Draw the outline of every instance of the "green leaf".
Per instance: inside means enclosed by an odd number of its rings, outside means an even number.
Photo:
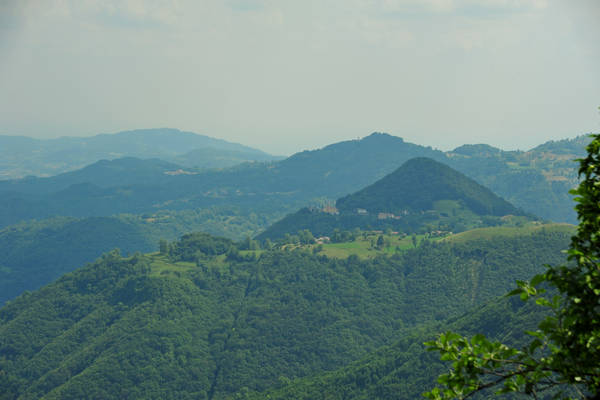
[[[534,287],[545,281],[546,281],[546,275],[544,274],[537,274],[539,275],[535,275],[530,281],[530,285]]]
[[[534,339],[530,344],[528,348],[530,354],[532,354],[536,351],[535,350],[542,346],[542,341],[538,339]]]
[[[552,303],[546,299],[542,297],[538,298],[537,298],[535,302],[538,305],[543,306],[552,307]]]
[[[517,288],[511,291],[506,295],[507,297],[512,296],[519,294],[523,292],[523,289],[521,288]]]

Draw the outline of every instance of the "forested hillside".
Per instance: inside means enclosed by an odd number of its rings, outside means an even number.
[[[533,230],[516,231],[490,240],[464,239],[457,242],[425,242],[417,249],[404,251],[392,257],[332,259],[304,250],[242,250],[227,240],[203,235],[187,235],[180,242],[162,244],[160,253],[123,258],[115,251],[35,292],[22,295],[0,310],[0,385],[3,389],[0,399],[28,398],[64,399],[125,397],[222,399],[285,385],[290,380],[336,370],[367,356],[381,346],[395,344],[408,329],[456,317],[506,292],[516,278],[526,278],[543,269],[542,264],[562,262],[572,227],[543,226]],[[421,342],[427,338],[417,332],[407,351],[418,357]]]
[[[160,239],[175,240],[184,232],[202,231],[239,240],[251,235],[258,230],[266,226],[270,221],[253,213],[246,213],[235,207],[212,207],[203,210],[165,211],[141,215],[130,215],[124,214],[111,217],[89,217],[85,218],[59,217],[36,221],[23,222],[0,229],[0,281],[0,305],[27,290],[34,290],[87,263],[92,262],[105,253],[117,247],[125,254],[158,250]]]
[[[284,382],[280,387],[262,392],[246,392],[238,394],[237,400],[257,400],[261,399],[280,400],[307,400],[318,399],[339,400],[411,400],[421,398],[422,393],[434,387],[436,377],[447,370],[447,365],[440,361],[438,355],[429,352],[421,345],[423,341],[435,338],[440,331],[450,330],[467,335],[481,333],[500,341],[518,346],[526,340],[521,329],[533,329],[544,315],[531,304],[525,305],[517,298],[498,298],[457,318],[453,318],[438,324],[404,330],[397,341],[391,345],[380,348],[363,359],[335,371],[323,373],[310,377]],[[493,398],[515,399],[515,395],[498,395]],[[475,395],[473,399],[484,399],[489,398]]]
[[[549,220],[575,223],[576,219],[572,198],[568,191],[578,185],[577,164],[574,160],[585,156],[585,147],[591,141],[588,135],[582,135],[571,139],[547,142],[527,151],[504,151],[485,145],[466,145],[446,153],[449,165],[483,184],[518,207]]]
[[[503,220],[498,217],[481,217],[452,202],[438,202],[436,216],[447,215],[442,221],[415,215],[401,219],[379,219],[377,215],[335,215],[316,212],[325,205],[332,204],[334,198],[358,190],[397,168],[401,163],[414,156],[426,156],[449,163],[498,189],[497,193],[505,193],[518,204],[543,216],[554,215],[560,220],[570,220],[565,215],[572,213],[570,197],[566,191],[576,179],[570,159],[576,156],[587,138],[545,143],[529,152],[506,152],[483,145],[465,146],[446,153],[405,142],[399,138],[384,134],[373,134],[363,139],[338,143],[319,150],[302,152],[280,162],[245,164],[222,170],[197,170],[157,159],[125,158],[99,161],[82,169],[46,178],[0,181],[0,226],[7,257],[1,261],[0,285],[5,288],[3,300],[8,299],[26,289],[31,290],[96,257],[111,248],[120,247],[124,252],[154,250],[159,238],[173,239],[187,232],[200,230],[240,240],[248,235],[253,236],[283,216],[307,205],[311,206],[287,218],[259,238],[277,237],[306,228],[316,235],[328,235],[335,229],[350,230],[356,227],[384,230],[388,229],[419,233],[435,230],[456,232],[476,227],[501,224],[521,224],[521,220]],[[127,213],[125,229],[111,235],[106,225],[79,224],[89,230],[89,234],[74,235],[63,232],[67,227],[38,230],[34,226],[43,226],[47,222],[23,222],[69,216],[81,220],[98,217],[122,218]],[[120,135],[124,148],[145,149],[141,141],[144,134],[151,143],[154,132],[139,131]],[[69,237],[67,252],[73,251],[86,257],[74,257],[65,262],[56,240]],[[183,134],[181,144],[176,139],[169,149],[180,151],[188,150],[196,136]],[[157,131],[154,139],[157,146],[174,132]],[[18,235],[6,236],[13,229],[30,231],[22,244]],[[131,137],[137,138],[135,144],[124,146]],[[106,147],[115,135],[105,135]],[[46,271],[36,276],[30,275],[38,268]],[[542,188],[551,181],[552,191]],[[525,176],[537,176],[534,183]],[[51,249],[45,257],[40,250]]]

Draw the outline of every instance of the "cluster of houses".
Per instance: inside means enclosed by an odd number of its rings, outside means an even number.
[[[429,236],[432,237],[443,237],[454,234],[452,233],[454,232],[450,231],[435,230],[430,232],[429,231]]]
[[[188,171],[181,169],[176,169],[178,170],[170,171],[165,171],[164,174],[172,176],[181,175],[194,175],[199,174],[196,172]]]
[[[334,215],[339,215],[339,211],[335,206],[327,205],[329,206],[324,206],[320,211],[324,213],[326,213]]]
[[[381,220],[388,219],[400,219],[404,216],[409,214],[408,210],[404,210],[400,213],[403,215],[398,215],[391,213],[380,212],[377,214],[377,218]],[[360,215],[367,215],[369,214],[367,210],[362,208],[356,208],[355,212]]]
[[[450,231],[434,230],[427,233],[426,236],[431,238],[442,237],[448,236],[454,233]],[[315,244],[324,244],[331,243],[331,238],[328,236],[322,236],[315,239]],[[392,235],[397,235],[402,238],[408,236],[406,233],[402,232],[394,231],[388,233]],[[370,232],[377,235],[385,232],[381,230],[374,230]]]
[[[400,219],[404,216],[409,214],[409,210],[402,210],[401,215],[397,215],[393,213],[381,212],[377,213],[377,218],[381,220],[388,219]],[[319,209],[314,209],[311,211],[317,211],[333,215],[340,215],[339,211],[336,207],[331,205],[327,205]],[[369,213],[366,209],[362,208],[357,208],[353,211],[359,215],[369,215]]]

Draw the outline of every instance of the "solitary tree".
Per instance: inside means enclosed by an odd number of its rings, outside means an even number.
[[[547,394],[556,399],[578,398],[583,399],[600,399],[600,135],[592,135],[593,140],[587,147],[587,156],[580,160],[579,176],[583,178],[578,188],[571,191],[576,197],[579,226],[568,251],[568,265],[548,266],[545,273],[535,276],[528,282],[517,282],[518,288],[509,294],[518,295],[524,300],[534,299],[538,305],[549,308],[551,314],[543,320],[535,332],[527,332],[532,340],[521,350],[488,339],[482,335],[476,335],[470,339],[451,332],[442,335],[435,341],[426,343],[429,349],[440,352],[443,360],[452,361],[452,367],[449,373],[441,375],[437,381],[442,385],[423,395],[431,399],[464,399],[487,389],[494,389],[498,393],[519,392],[535,398]],[[546,291],[539,286],[543,283],[558,293],[551,298],[543,295]]]
[[[168,252],[169,243],[164,239],[160,239],[159,244],[159,250],[161,255],[166,255]]]
[[[377,247],[378,248],[380,249],[384,247],[385,243],[383,235],[379,235],[379,236],[376,243]]]

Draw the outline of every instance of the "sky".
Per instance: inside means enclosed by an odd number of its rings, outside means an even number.
[[[390,133],[411,142],[446,150],[468,143],[486,143],[505,149],[528,149],[540,143],[600,131],[600,0],[304,0],[300,1],[272,0],[0,0],[0,134],[50,138],[62,136],[85,136],[142,128],[172,127],[237,142],[281,155],[366,136],[375,131]]]

